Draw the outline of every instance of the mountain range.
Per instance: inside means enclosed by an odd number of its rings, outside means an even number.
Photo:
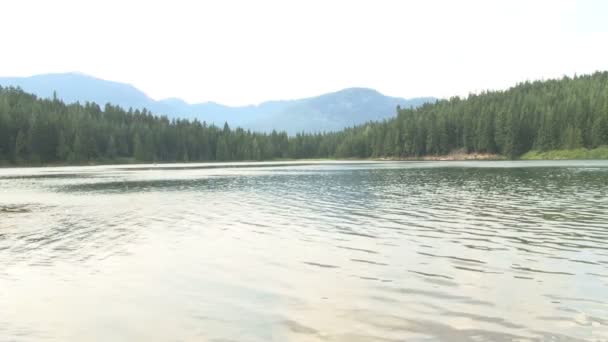
[[[291,100],[268,101],[257,105],[237,106],[228,106],[212,102],[208,102],[191,104],[177,98],[154,100],[140,90],[129,84],[105,80],[80,73],[58,73],[21,77],[0,77],[0,86],[10,86],[19,87],[42,98],[50,98],[55,94],[66,103],[81,102],[94,102],[103,106],[106,102],[126,108],[141,109],[145,108],[155,114],[164,115],[170,118],[196,119],[221,126],[226,122],[231,126],[237,126],[258,131],[286,131],[290,134],[306,132],[334,131],[362,123],[390,118],[396,116],[396,107],[416,107],[428,102],[436,102],[435,98],[430,97],[406,99],[386,96],[373,89],[365,88],[350,88],[314,97]]]

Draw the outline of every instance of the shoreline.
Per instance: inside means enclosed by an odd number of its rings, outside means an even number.
[[[510,159],[503,156],[497,154],[479,153],[473,153],[469,154],[465,153],[454,153],[446,155],[430,155],[418,157],[388,157],[372,158],[373,160],[388,161],[490,161],[513,160],[520,160],[518,159]]]
[[[381,157],[359,158],[332,158],[276,159],[260,160],[202,161],[177,161],[157,162],[151,161],[139,162],[132,158],[119,158],[115,160],[100,160],[96,162],[69,164],[71,163],[31,164],[33,163],[15,164],[11,164],[4,160],[0,160],[0,169],[11,168],[67,167],[101,166],[116,165],[152,165],[189,164],[198,164],[203,163],[210,164],[233,163],[287,162],[310,162],[333,161],[367,161],[371,162],[378,161],[386,162],[391,161],[399,162],[408,161],[515,161],[545,160],[547,161],[558,160],[608,160],[608,146],[602,146],[594,149],[582,149],[554,150],[543,152],[532,150],[516,158],[509,158],[503,155],[488,153],[466,153],[461,151],[457,151],[444,155],[429,155],[417,157]]]
[[[604,158],[592,158],[588,159],[574,158],[560,158],[532,159],[524,158],[510,159],[500,155],[488,154],[458,154],[454,155],[430,156],[401,158],[395,157],[357,158],[325,158],[303,159],[282,159],[260,160],[244,160],[222,161],[196,161],[182,162],[178,161],[168,162],[120,162],[120,161],[104,163],[70,164],[64,163],[35,165],[31,164],[0,164],[0,169],[21,168],[47,168],[70,167],[85,167],[106,166],[117,165],[115,166],[140,165],[162,165],[185,164],[203,164],[243,163],[296,162],[321,162],[325,161],[329,162],[336,161],[354,162],[358,161],[363,162],[394,162],[451,161],[532,161],[589,160],[607,160]]]

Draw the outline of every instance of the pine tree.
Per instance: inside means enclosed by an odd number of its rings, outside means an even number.
[[[106,157],[112,160],[116,159],[118,155],[118,153],[115,140],[113,135],[111,135],[108,141],[106,152]]]
[[[216,156],[216,160],[221,161],[226,161],[230,159],[229,154],[228,147],[226,143],[226,142],[224,135],[220,136],[217,143]]]
[[[56,153],[57,159],[61,161],[68,161],[69,158],[72,153],[72,150],[64,132],[64,130],[60,130],[59,136],[58,139],[58,143]]]
[[[74,162],[80,163],[81,162],[86,162],[90,159],[89,158],[86,146],[82,138],[80,132],[75,135],[74,141],[72,147],[72,152],[71,161]]]
[[[146,154],[143,143],[139,134],[140,133],[136,133],[133,139],[133,158],[139,161],[146,161]]]
[[[23,130],[19,130],[16,137],[15,146],[15,159],[18,161],[28,160],[28,153],[27,146],[28,144],[26,134]]]
[[[251,152],[251,159],[256,160],[261,160],[262,158],[260,147],[256,138],[254,138],[252,143]]]

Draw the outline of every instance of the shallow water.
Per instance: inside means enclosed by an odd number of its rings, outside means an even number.
[[[572,162],[391,162],[247,163],[0,169],[0,340],[33,341],[401,341],[561,341],[608,340],[608,161],[580,161]]]

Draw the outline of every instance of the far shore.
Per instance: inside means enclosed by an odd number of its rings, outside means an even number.
[[[159,162],[149,161],[143,162],[137,161],[132,158],[122,158],[118,160],[104,160],[97,162],[71,164],[67,163],[38,164],[34,163],[12,164],[5,161],[0,161],[0,168],[21,168],[83,166],[124,165],[147,165],[152,164],[159,165],[207,163],[212,164],[240,162],[244,163],[265,162],[292,162],[296,161],[303,162],[344,161],[451,161],[480,161],[533,160],[608,160],[608,153],[602,153],[608,151],[608,148],[603,147],[597,149],[584,151],[578,150],[557,150],[546,152],[531,151],[523,155],[519,158],[511,159],[499,154],[481,153],[468,153],[456,152],[445,155],[430,155],[418,157],[383,157],[361,158],[324,158],[302,159],[285,159],[259,160],[219,161],[195,161],[185,162],[181,161],[165,162]]]
[[[474,161],[472,160],[485,161],[508,160],[508,158],[497,154],[481,153],[453,153],[446,155],[430,155],[418,157],[388,157],[372,158],[372,160],[387,161]]]

